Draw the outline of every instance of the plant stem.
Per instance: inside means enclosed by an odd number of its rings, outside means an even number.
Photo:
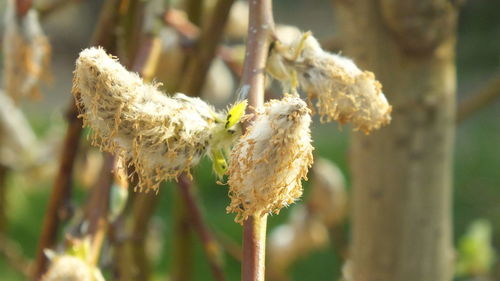
[[[265,276],[265,252],[266,236],[267,214],[262,217],[252,216],[245,221],[243,227],[243,252],[242,275],[242,281],[263,281]]]
[[[471,116],[475,113],[493,102],[496,98],[500,97],[500,73],[497,73],[493,78],[476,93],[470,94],[463,102],[459,103],[457,111],[457,124],[463,121]]]
[[[45,271],[47,266],[47,259],[43,251],[47,248],[51,248],[55,244],[56,240],[57,232],[60,221],[59,213],[64,203],[64,199],[69,197],[71,186],[71,179],[74,161],[78,148],[82,125],[81,120],[77,118],[77,108],[73,101],[72,105],[67,116],[68,120],[68,126],[62,150],[59,168],[53,187],[48,207],[44,217],[43,226],[37,250],[32,278],[34,280],[39,280]]]
[[[249,85],[249,110],[253,110],[263,105],[264,101],[265,85],[265,69],[268,53],[274,30],[274,22],[272,12],[272,0],[255,0],[249,2],[249,24],[245,60],[243,68],[242,85]],[[253,216],[243,222],[243,251],[242,274],[242,281],[263,281],[265,274],[265,251],[266,231],[267,215],[260,217]]]
[[[91,236],[91,254],[89,262],[94,265],[97,263],[100,251],[108,225],[108,216],[110,196],[111,188],[113,179],[113,175],[112,171],[114,166],[115,158],[111,154],[107,153],[104,156],[104,162],[98,182],[93,187],[89,198],[87,202],[84,219],[88,224],[88,229],[86,233],[83,233],[83,236]]]
[[[178,180],[178,185],[182,199],[184,200],[187,211],[188,218],[190,219],[191,224],[202,240],[203,247],[209,264],[216,281],[222,281],[226,280],[223,273],[223,266],[220,248],[209,229],[204,220],[196,196],[193,184],[186,174],[182,174]]]

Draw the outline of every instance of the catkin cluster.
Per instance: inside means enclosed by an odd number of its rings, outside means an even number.
[[[69,255],[59,255],[52,258],[50,267],[45,275],[40,279],[43,281],[103,281],[105,280],[101,273],[99,269],[88,264],[83,260],[81,258]]]
[[[145,84],[137,74],[128,71],[101,48],[89,48],[81,52],[77,61],[72,90],[85,125],[93,129],[92,142],[104,150],[119,155],[133,164],[138,175],[140,190],[157,189],[161,181],[176,178],[180,173],[189,171],[207,151],[211,145],[212,133],[217,127],[217,120],[225,119],[211,107],[198,98],[191,98],[179,93],[169,97],[158,91],[155,85]]]
[[[335,120],[342,124],[347,123],[353,123],[354,129],[368,133],[390,122],[391,107],[382,92],[382,87],[372,72],[360,70],[350,59],[324,51],[316,39],[309,33],[305,33],[285,42],[277,41],[270,55],[267,68],[270,75],[281,81],[285,88],[295,89],[299,87],[306,92],[310,103],[316,99],[316,107],[322,122]]]
[[[270,212],[278,213],[281,208],[292,203],[302,195],[302,179],[306,178],[307,172],[313,161],[311,140],[309,126],[311,121],[310,112],[305,102],[298,97],[286,96],[281,100],[273,100],[267,103],[255,113],[255,119],[244,135],[236,143],[232,151],[231,160],[228,171],[229,177],[229,194],[231,202],[226,211],[237,213],[235,221],[241,223],[247,218],[252,215],[260,216]]]
[[[43,32],[40,25],[37,12],[33,9],[29,10],[25,16],[18,18],[16,14],[14,0],[8,0],[5,11],[5,31],[3,41],[4,73],[4,86],[7,93],[16,101],[27,96],[36,97],[40,96],[39,89],[41,78],[49,78],[47,71],[50,60],[51,47],[47,38]]]

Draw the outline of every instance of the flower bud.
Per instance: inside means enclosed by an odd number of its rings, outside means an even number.
[[[229,194],[231,202],[226,211],[237,213],[235,221],[241,223],[251,215],[260,216],[272,212],[278,214],[281,208],[292,203],[302,195],[302,185],[301,180],[307,176],[308,168],[312,165],[313,157],[309,125],[311,121],[310,112],[305,102],[297,97],[286,96],[281,100],[272,100],[266,104],[255,113],[255,119],[235,145],[231,155],[231,160],[228,172],[229,176],[228,182],[230,187]]]

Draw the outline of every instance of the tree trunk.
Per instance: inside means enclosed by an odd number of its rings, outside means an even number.
[[[383,90],[393,107],[392,124],[368,136],[356,132],[352,134],[351,165],[353,184],[353,224],[350,260],[346,270],[346,280],[361,281],[448,281],[452,279],[453,265],[451,211],[452,159],[454,132],[455,87],[456,81],[454,57],[455,53],[457,7],[445,0],[410,0],[406,1],[388,0],[337,0],[336,7],[337,16],[345,45],[345,53],[353,58],[362,69],[373,71],[383,86]]]

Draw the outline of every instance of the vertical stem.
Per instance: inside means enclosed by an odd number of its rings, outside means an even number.
[[[274,22],[272,14],[272,0],[253,0],[249,2],[249,24],[245,60],[243,68],[242,85],[249,86],[249,110],[257,108],[263,105],[264,97],[265,68],[270,44],[274,29]],[[264,281],[265,272],[265,248],[267,216],[259,217],[254,216],[244,221],[243,230],[243,246],[242,281]]]
[[[44,217],[43,226],[37,250],[33,274],[33,280],[38,280],[46,270],[47,263],[47,259],[44,254],[44,249],[52,247],[55,243],[59,224],[60,223],[59,212],[71,187],[71,180],[74,161],[78,148],[82,125],[81,120],[77,118],[77,112],[76,105],[73,103],[68,115],[68,126],[62,150],[58,173],[54,183],[48,207]]]
[[[242,281],[263,281],[265,276],[265,257],[267,214],[262,217],[258,217],[254,216],[249,218],[244,222],[243,231],[243,252]]]

